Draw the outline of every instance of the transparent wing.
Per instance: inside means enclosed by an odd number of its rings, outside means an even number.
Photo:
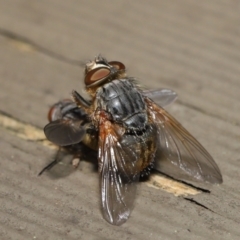
[[[48,124],[44,127],[44,132],[48,140],[60,146],[65,146],[75,144],[81,142],[85,134],[85,129],[82,125],[82,121],[80,120],[66,119],[58,119],[60,120],[53,121]]]
[[[143,95],[151,99],[159,105],[163,107],[165,107],[173,102],[177,99],[177,93],[170,89],[160,89],[156,90],[145,90],[143,91]]]
[[[197,180],[213,183],[222,183],[222,176],[218,167],[211,156],[204,148],[186,129],[181,126],[181,124],[168,113],[149,99],[145,98],[148,108],[149,115],[151,120],[157,125],[158,131],[158,144],[156,163],[156,169],[162,172],[164,172],[175,177],[184,177],[188,178],[188,176]]]
[[[138,158],[136,153],[128,148],[127,145],[121,144],[120,139],[121,137],[113,125],[108,121],[104,121],[100,124],[99,143],[99,154],[98,158],[99,164],[100,181],[101,193],[101,201],[103,216],[105,220],[114,225],[121,225],[128,219],[132,210],[136,193],[136,184],[139,180],[139,173]]]

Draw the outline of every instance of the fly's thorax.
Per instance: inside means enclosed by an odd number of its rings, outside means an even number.
[[[130,80],[126,78],[127,79],[117,79],[110,82],[99,88],[96,93],[95,109],[103,110],[107,112],[111,116],[111,120],[124,126],[128,129],[144,129],[148,121],[146,106],[144,99],[141,93]]]

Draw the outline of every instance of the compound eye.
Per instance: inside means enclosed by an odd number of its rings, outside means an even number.
[[[48,115],[48,121],[50,122],[60,119],[62,115],[61,114],[61,105],[57,104],[53,105],[49,110]]]
[[[62,109],[67,107],[69,105],[73,104],[73,101],[70,99],[63,99],[63,100],[55,104],[49,109],[48,116],[48,121],[51,122],[62,118],[63,117],[62,113]]]
[[[54,106],[50,108],[48,114],[48,120],[49,122],[53,121],[53,117],[56,111],[56,107]]]
[[[113,61],[109,62],[109,64],[118,70],[125,70],[125,65],[123,63],[116,61]]]
[[[98,84],[97,83],[97,82],[102,80],[106,78],[110,75],[110,70],[109,68],[99,67],[101,68],[97,68],[92,70],[86,74],[85,78],[85,82],[86,86],[95,85],[94,83]]]

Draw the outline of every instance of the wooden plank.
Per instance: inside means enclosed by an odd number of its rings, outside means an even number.
[[[1,148],[0,163],[1,167],[0,202],[0,239],[184,239],[238,239],[240,234],[239,200],[240,196],[239,181],[240,98],[239,41],[239,4],[234,1],[177,1],[146,1],[130,2],[125,0],[116,2],[104,0],[100,2],[51,0],[36,1],[24,0],[0,1],[0,111],[1,133],[0,142]],[[144,85],[154,88],[166,87],[174,89],[179,94],[179,100],[168,109],[212,154],[222,171],[224,183],[218,186],[199,184],[194,185],[212,191],[194,195],[180,196],[152,187],[155,180],[140,185],[135,208],[128,222],[120,227],[113,227],[103,220],[99,209],[98,176],[89,162],[81,162],[79,170],[72,170],[72,166],[57,166],[56,171],[62,171],[61,177],[49,173],[40,178],[36,175],[46,163],[50,161],[56,150],[43,145],[34,134],[40,130],[47,123],[46,116],[49,106],[60,99],[69,97],[72,89],[83,91],[81,63],[99,54],[102,53],[108,60],[118,60],[125,63],[131,76],[136,77]],[[162,185],[166,187],[164,179],[158,179]],[[21,133],[26,126],[27,132]],[[170,183],[171,188],[176,183]]]

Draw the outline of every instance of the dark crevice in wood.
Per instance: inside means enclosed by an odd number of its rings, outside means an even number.
[[[184,199],[199,206],[214,213],[215,213],[215,212],[204,205],[198,202],[192,198],[190,198],[184,197]]]
[[[171,176],[168,176],[170,175],[163,173],[165,172],[161,172],[157,170],[153,169],[152,172],[155,173],[159,173],[170,179],[174,180],[174,181],[182,183],[196,190],[200,191],[204,193],[211,193],[211,191],[207,189],[202,188],[194,185],[183,180],[180,180]]]
[[[72,65],[83,66],[85,65],[85,62],[80,61],[68,58],[58,53],[52,51],[42,46],[23,36],[19,35],[18,34],[5,29],[1,29],[0,27],[0,36],[2,36],[6,38],[24,43],[29,45],[33,47],[37,51],[46,55],[52,58],[56,59],[60,61],[65,62]]]
[[[218,215],[219,216],[224,217],[222,218],[227,219],[233,221],[234,221],[234,222],[239,224],[239,221],[234,220],[224,215],[218,213],[214,211],[202,204],[198,202],[192,198],[190,198],[184,197],[184,199],[203,208],[210,211],[211,212]]]
[[[211,191],[210,190],[199,187],[196,186],[187,182],[183,181],[176,180],[174,181],[178,181],[182,183],[195,189],[201,191],[205,193],[211,193]]]

